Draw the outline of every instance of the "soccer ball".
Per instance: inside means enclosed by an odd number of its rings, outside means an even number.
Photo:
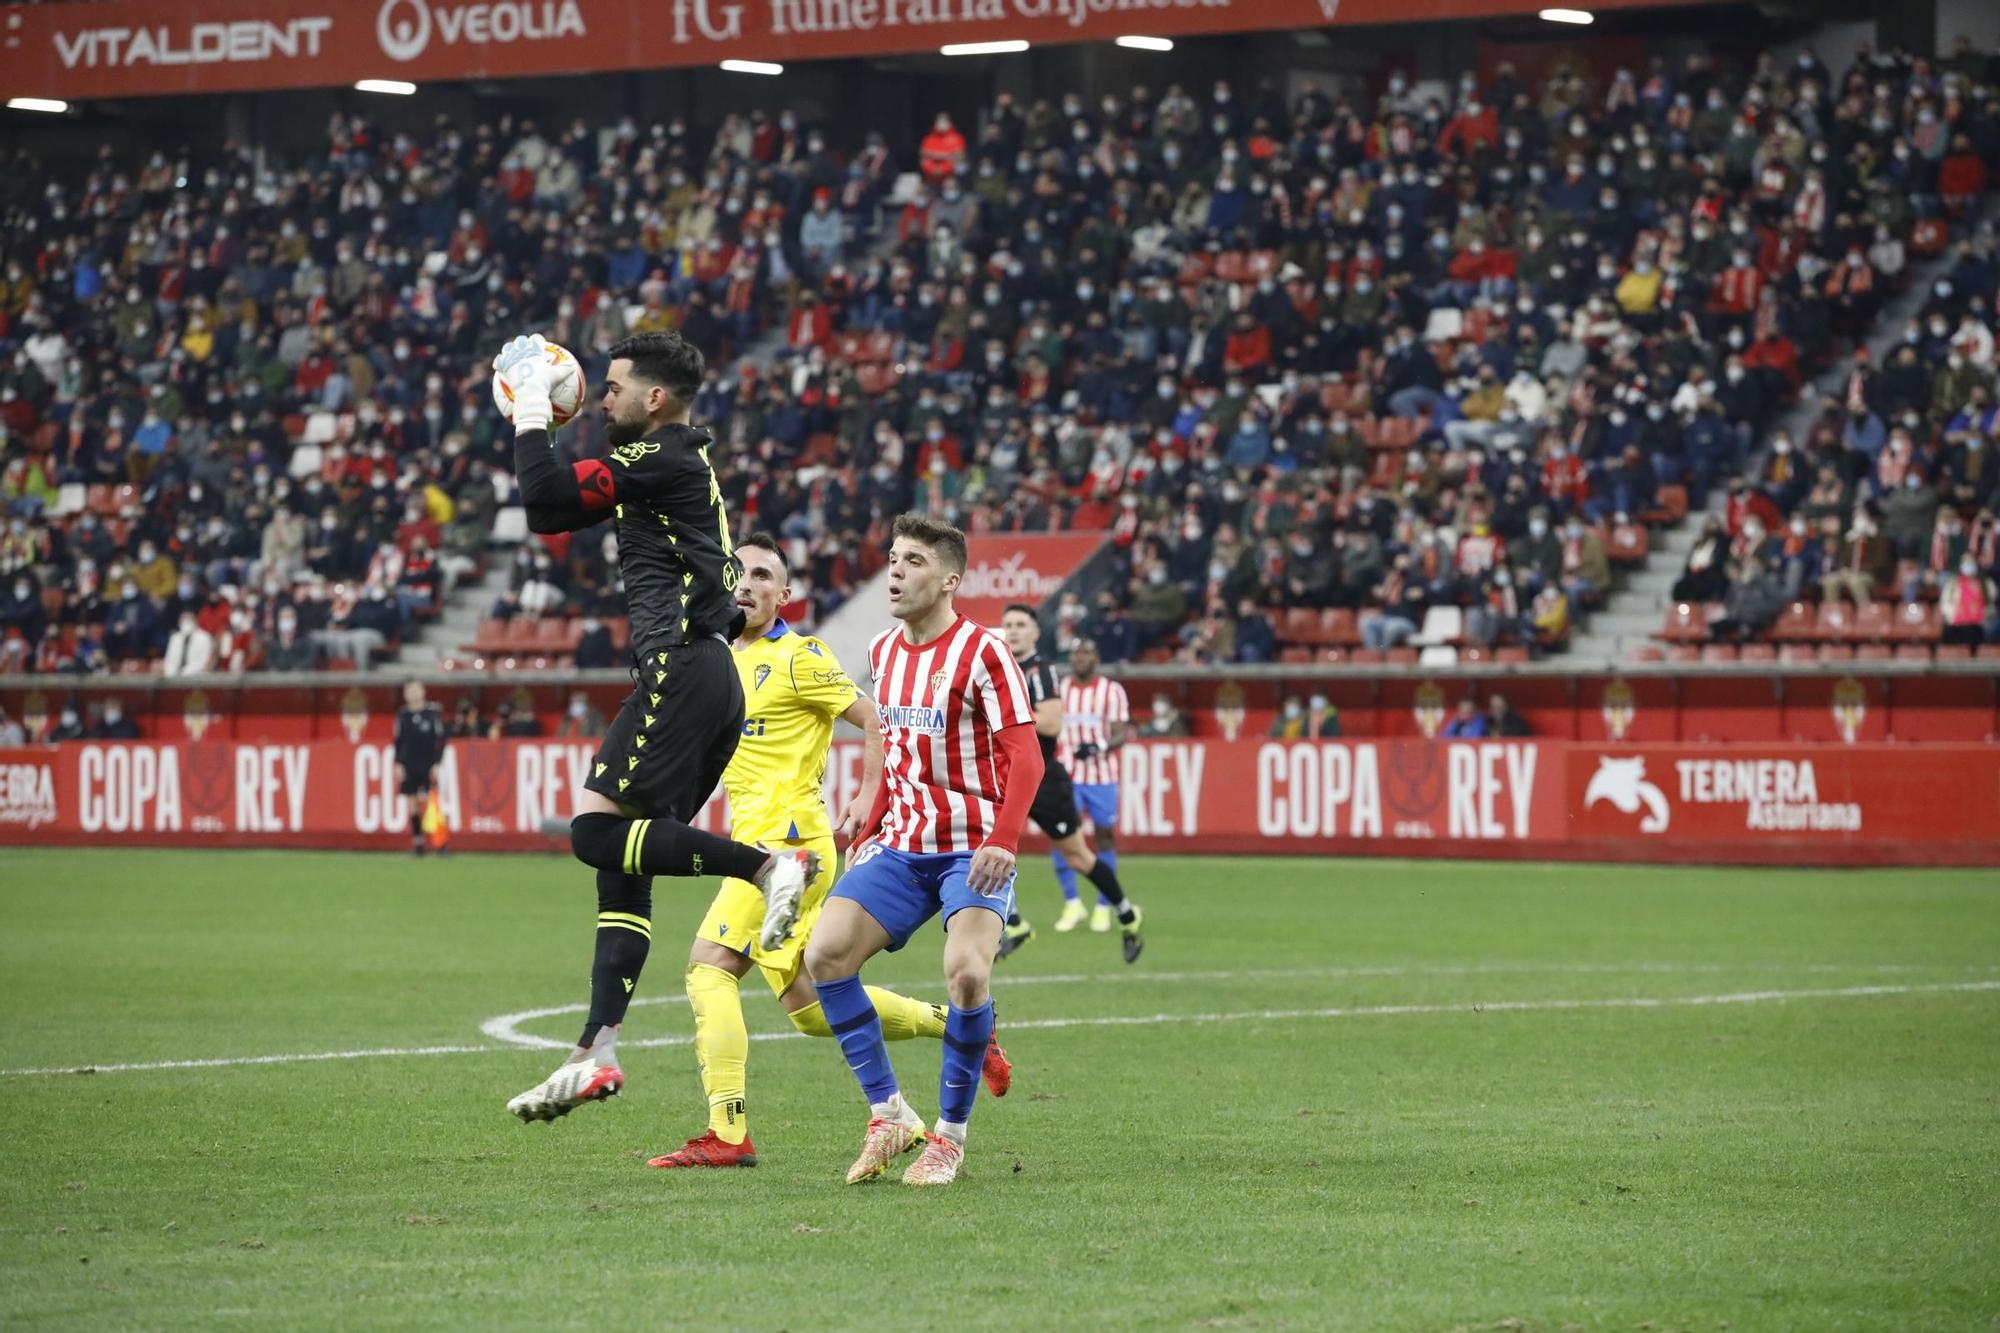
[[[557,344],[548,343],[546,349],[549,367],[548,381],[552,412],[551,429],[560,428],[574,418],[582,408],[585,384],[585,377],[579,361],[571,352]],[[513,418],[513,394],[497,370],[491,385],[495,404],[502,416],[511,422]]]

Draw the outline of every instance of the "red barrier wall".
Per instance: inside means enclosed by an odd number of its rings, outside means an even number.
[[[2000,864],[2000,747],[1985,745],[1615,745],[1536,741],[1451,742],[1416,740],[1298,742],[1191,740],[1134,743],[1124,749],[1120,846],[1154,852],[1350,854],[1793,864]],[[0,844],[271,845],[394,849],[405,845],[403,815],[385,742],[182,744],[104,742],[0,751]],[[563,844],[538,832],[543,819],[566,820],[594,749],[590,742],[483,741],[453,743],[438,776],[440,799],[460,847],[479,850],[557,850]],[[842,804],[860,782],[860,745],[843,740],[828,767],[827,795]],[[707,828],[727,825],[720,797],[699,818]]]

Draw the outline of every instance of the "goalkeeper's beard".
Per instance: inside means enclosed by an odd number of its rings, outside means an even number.
[[[650,417],[641,416],[635,420],[622,418],[607,413],[605,419],[606,438],[612,446],[618,446],[634,443],[645,437],[650,422]]]

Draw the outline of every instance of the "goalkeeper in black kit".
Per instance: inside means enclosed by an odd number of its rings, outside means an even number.
[[[524,1121],[558,1118],[583,1103],[615,1095],[624,1083],[614,1043],[650,947],[652,875],[747,879],[766,895],[763,946],[774,947],[790,932],[805,885],[818,873],[817,857],[806,852],[775,853],[692,828],[689,823],[714,791],[737,745],[744,721],[744,698],[729,646],[744,618],[733,597],[741,568],[733,553],[729,520],[708,455],[712,437],[689,424],[690,406],[705,374],[702,353],[674,332],[631,337],[612,346],[601,404],[610,457],[566,463],[554,453],[548,388],[549,348],[538,335],[515,338],[493,361],[512,398],[516,475],[532,532],[567,532],[612,520],[629,604],[635,690],[620,709],[595,757],[570,829],[577,858],[597,870],[598,913],[589,1016],[570,1058],[547,1079],[507,1104]]]

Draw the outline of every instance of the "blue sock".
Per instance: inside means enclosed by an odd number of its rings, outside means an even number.
[[[1106,849],[1098,851],[1098,860],[1115,872],[1117,865],[1117,855],[1115,850]],[[1099,905],[1108,906],[1110,900],[1100,893],[1097,900]]]
[[[1076,873],[1060,850],[1051,850],[1051,860],[1065,899],[1074,902],[1079,896]]]
[[[879,1017],[858,976],[815,984],[823,1015],[871,1105],[886,1102],[898,1094],[899,1087],[888,1058]]]
[[[953,1006],[948,1011],[944,1036],[939,1102],[941,1120],[962,1125],[967,1121],[978,1089],[984,1056],[994,1028],[994,1006],[990,999],[978,1009],[966,1010]]]

